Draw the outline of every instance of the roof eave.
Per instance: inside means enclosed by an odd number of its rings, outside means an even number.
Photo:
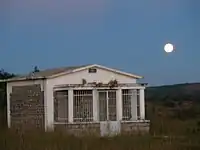
[[[136,79],[143,79],[145,77],[141,76],[136,76]]]
[[[46,79],[46,77],[34,77],[30,78],[23,78],[15,79],[13,78],[0,80],[0,82],[13,82],[22,81],[33,80],[37,80]]]
[[[76,72],[81,71],[88,68],[93,67],[98,67],[102,69],[104,69],[120,74],[131,77],[131,78],[140,79],[144,78],[145,77],[133,74],[118,70],[107,67],[101,65],[95,64],[91,65],[89,65],[72,70],[68,71],[67,71],[60,73],[48,76],[42,77],[31,77],[27,78],[27,77],[15,79],[15,78],[6,79],[4,80],[0,80],[0,82],[11,82],[22,81],[33,80],[46,79],[58,77],[63,75],[70,74]]]
[[[103,69],[104,69],[117,73],[118,73],[122,75],[128,76],[136,79],[141,79],[145,77],[137,75],[130,73],[129,73],[116,69],[111,68],[96,64],[92,65]]]

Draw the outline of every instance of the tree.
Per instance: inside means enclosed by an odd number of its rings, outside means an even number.
[[[16,76],[14,74],[6,72],[6,71],[3,70],[5,69],[1,69],[0,72],[0,79],[6,79]]]
[[[33,74],[34,73],[39,72],[40,71],[36,65],[34,68]]]
[[[0,82],[0,108],[5,108],[6,104],[6,83],[4,82]],[[0,79],[6,79],[14,77],[15,75],[11,73],[9,73],[5,71],[3,70],[5,69],[1,69],[0,72]]]

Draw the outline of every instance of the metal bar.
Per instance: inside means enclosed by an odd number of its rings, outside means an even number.
[[[106,104],[107,110],[106,108],[107,112],[107,116],[106,120],[109,120],[109,102],[108,104],[109,99],[108,94],[108,90],[106,93]]]
[[[125,121],[131,120],[132,116],[132,115],[131,111],[132,113],[131,102],[133,95],[134,97],[133,93],[134,95],[134,90],[128,89],[123,89],[122,92],[122,105],[123,109],[122,107],[123,111],[123,120],[127,120]]]

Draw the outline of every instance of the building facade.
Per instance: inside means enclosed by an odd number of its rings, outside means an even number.
[[[130,132],[149,132],[149,122],[145,117],[145,85],[137,83],[138,78],[139,79],[143,77],[139,76],[103,66],[94,64],[95,65],[90,65],[50,69],[27,75],[13,78],[6,80],[7,84],[7,109],[8,127],[19,127],[23,129],[30,128],[42,128],[47,131],[60,130],[64,130],[70,133],[90,132],[102,135],[123,133]]]

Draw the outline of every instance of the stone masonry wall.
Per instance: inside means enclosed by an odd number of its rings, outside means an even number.
[[[61,132],[65,131],[69,134],[78,135],[91,134],[100,135],[100,123],[75,123],[71,124],[70,123],[66,124],[55,124],[55,130],[58,131],[63,131]]]
[[[35,85],[21,86],[13,86],[12,88],[12,92],[10,96],[10,107],[11,115],[11,127],[18,128],[23,129],[21,130],[44,128],[44,94],[42,90],[41,92],[41,88],[40,84],[33,84]]]
[[[101,134],[100,127],[100,123],[79,123],[81,124],[76,123],[72,124],[68,123],[63,123],[65,124],[55,124],[55,131],[59,131],[64,132],[75,135],[84,135],[84,133],[94,134],[100,136]],[[121,134],[148,134],[149,132],[149,127],[150,127],[148,122],[121,122]]]
[[[150,125],[150,123],[146,122],[122,122],[121,125],[121,133],[124,134],[128,134],[126,133],[131,134],[145,133],[149,133]]]

